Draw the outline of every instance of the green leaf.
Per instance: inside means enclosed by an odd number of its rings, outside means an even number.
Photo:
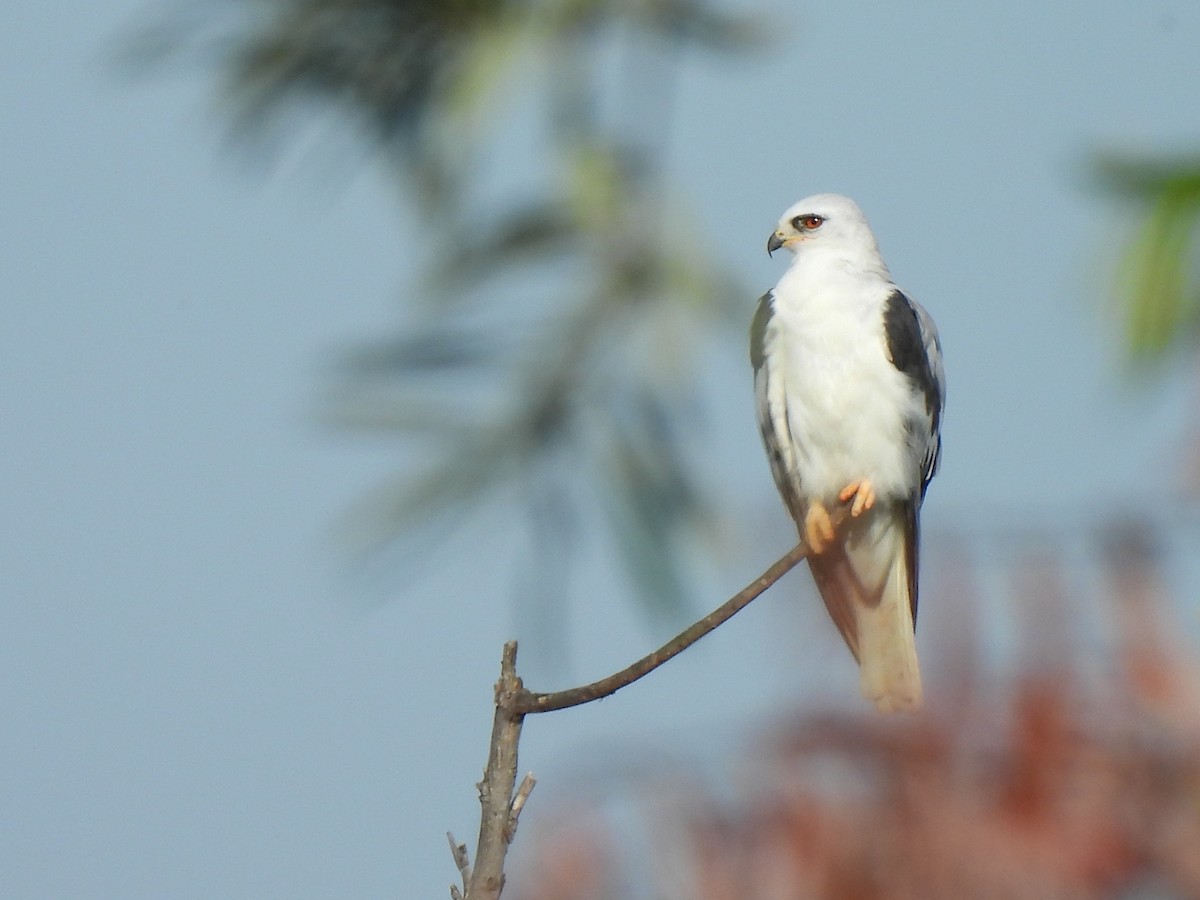
[[[1110,158],[1099,161],[1096,171],[1111,191],[1132,199],[1148,208],[1145,217],[1121,260],[1117,291],[1123,302],[1127,345],[1130,357],[1136,362],[1153,363],[1162,360],[1173,346],[1184,340],[1194,340],[1200,316],[1200,284],[1197,280],[1195,262],[1200,240],[1200,160],[1160,161],[1123,160]]]

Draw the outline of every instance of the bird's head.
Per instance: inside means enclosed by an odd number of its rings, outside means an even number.
[[[849,198],[835,194],[816,194],[793,204],[782,216],[767,243],[768,254],[784,247],[794,254],[820,248],[855,258],[879,256],[876,242],[864,215],[856,203]]]

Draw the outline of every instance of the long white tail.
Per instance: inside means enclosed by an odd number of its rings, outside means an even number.
[[[915,523],[906,510],[882,510],[843,529],[838,541],[823,554],[809,558],[809,565],[826,607],[860,666],[861,691],[881,712],[914,711],[922,706],[923,693],[914,636],[913,600],[916,587],[909,559],[915,560]]]
[[[877,605],[861,607],[859,611],[859,639],[862,694],[882,712],[915,711],[922,705],[922,686],[915,643],[914,626],[906,555],[902,545],[888,573]]]

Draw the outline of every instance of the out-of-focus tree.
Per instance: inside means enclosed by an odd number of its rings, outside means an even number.
[[[757,43],[760,33],[751,18],[712,10],[699,0],[241,0],[196,0],[169,11],[136,42],[142,59],[198,55],[223,73],[225,106],[235,134],[271,156],[327,127],[365,136],[405,189],[425,232],[424,246],[406,250],[428,259],[423,275],[404,291],[405,316],[397,335],[346,354],[329,413],[335,422],[405,439],[426,460],[373,491],[355,519],[358,548],[379,550],[398,539],[442,533],[484,503],[502,497],[524,508],[544,575],[558,572],[584,522],[608,521],[606,532],[649,608],[678,608],[686,590],[682,557],[690,543],[711,531],[710,497],[696,471],[701,399],[693,391],[697,349],[714,328],[744,328],[745,296],[705,247],[704,236],[664,175],[678,56],[688,48],[735,53]]]
[[[1195,365],[1193,394],[1196,399],[1182,453],[1182,489],[1193,498],[1200,498],[1200,159],[1194,156],[1167,160],[1109,156],[1095,164],[1103,186],[1117,197],[1135,206],[1144,219],[1125,249],[1118,276],[1117,293],[1123,308],[1127,351],[1132,362],[1142,370],[1158,370],[1169,357],[1190,353]]]
[[[1138,362],[1157,362],[1170,350],[1185,346],[1195,348],[1200,339],[1200,269],[1196,266],[1200,245],[1200,161],[1195,158],[1166,161],[1113,157],[1104,158],[1096,165],[1103,184],[1115,194],[1146,209],[1144,220],[1126,249],[1120,275],[1119,291],[1125,311],[1127,345],[1131,356]]]

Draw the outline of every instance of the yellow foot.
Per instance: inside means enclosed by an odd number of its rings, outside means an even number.
[[[804,531],[804,538],[810,552],[818,555],[824,552],[835,537],[835,531],[829,515],[824,505],[817,501],[811,501],[805,514]]]
[[[863,512],[872,508],[875,504],[876,496],[871,484],[867,479],[851,482],[839,493],[839,500],[844,503],[853,501],[850,512],[852,517],[859,517]]]

